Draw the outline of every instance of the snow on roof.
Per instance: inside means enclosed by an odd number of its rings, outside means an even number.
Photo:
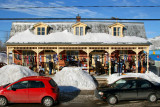
[[[0,53],[0,62],[2,62],[6,64],[7,64],[7,54],[5,53]],[[12,61],[12,56],[9,56],[9,62],[11,65]]]
[[[69,92],[77,90],[92,90],[96,89],[96,85],[93,79],[89,74],[88,72],[82,70],[82,68],[78,67],[64,67],[61,71],[56,73],[56,75],[52,77],[56,82],[60,88],[60,91],[65,92]]]
[[[122,78],[135,77],[137,77],[149,80],[150,81],[154,84],[156,85],[160,84],[160,77],[159,77],[152,72],[150,71],[149,73],[145,72],[147,73],[125,73],[125,75],[120,75],[119,77],[119,73],[112,74],[112,75],[107,78],[108,82],[108,84],[111,84],[118,80]]]
[[[158,37],[148,39],[148,41],[153,45],[150,45],[149,50],[155,50],[160,49],[160,36],[156,36]]]
[[[0,86],[3,85],[10,83],[12,83],[22,78],[22,77],[33,76],[37,76],[39,75],[35,72],[31,70],[27,67],[22,66],[18,65],[5,65],[7,66],[2,66],[4,67],[0,68]]]
[[[34,34],[29,31],[31,30],[26,30],[26,31],[15,34],[16,35],[12,37],[6,42],[9,43],[54,43],[68,43],[75,44],[92,43],[109,44],[132,44],[143,43],[147,43],[148,41],[144,38],[133,36],[116,37],[105,33],[87,33],[86,35],[82,36],[80,36],[74,35],[66,30],[62,32],[50,33],[52,34],[46,35],[34,35]]]

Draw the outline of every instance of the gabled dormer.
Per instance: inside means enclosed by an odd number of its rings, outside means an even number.
[[[38,23],[33,26],[34,30],[34,33],[37,35],[47,35],[48,31],[48,27],[50,27],[48,25],[41,22],[39,23]]]
[[[126,26],[120,23],[116,22],[116,23],[109,26],[111,29],[113,37],[114,36],[124,37],[123,36],[123,28]]]
[[[74,28],[74,33],[73,31],[74,35],[77,35],[82,36],[86,34],[86,30],[85,30],[87,25],[83,23],[80,22],[81,17],[79,15],[75,18],[77,19],[77,23],[73,25],[72,26],[73,30]]]

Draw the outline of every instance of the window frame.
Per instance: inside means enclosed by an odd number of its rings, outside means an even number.
[[[48,30],[44,27],[37,27],[37,35],[46,35],[46,30]]]

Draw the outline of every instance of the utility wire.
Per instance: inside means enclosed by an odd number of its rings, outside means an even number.
[[[55,6],[51,7],[4,7],[0,8],[1,9],[23,9],[36,8],[72,8],[77,7],[81,8],[90,7],[88,8],[93,7],[97,7],[95,8],[100,7],[126,7],[124,8],[133,7],[160,7],[160,5],[154,6],[142,6],[139,5],[135,6],[61,6],[53,7]]]
[[[81,18],[81,20],[130,20],[143,21],[160,21],[160,18],[154,19],[132,19],[128,18],[130,19],[122,18],[117,18],[113,17],[111,18]],[[76,18],[0,18],[0,20],[76,20]]]

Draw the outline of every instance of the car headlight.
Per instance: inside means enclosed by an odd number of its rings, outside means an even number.
[[[102,96],[103,96],[104,93],[102,92],[97,93]]]

